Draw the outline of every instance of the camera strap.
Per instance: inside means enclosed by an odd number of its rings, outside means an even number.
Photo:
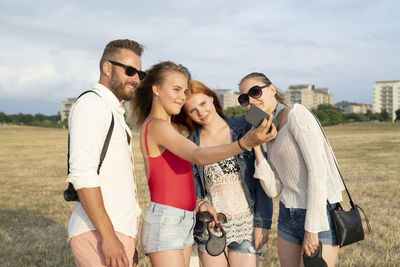
[[[107,152],[108,148],[111,138],[114,126],[114,117],[112,111],[111,113],[112,117],[110,125],[106,136],[105,141],[102,148],[100,156],[100,159],[97,170],[97,174],[99,174],[100,170],[101,167]],[[70,136],[68,131],[68,145],[67,164],[67,175],[69,174],[70,166],[69,162],[70,154]],[[92,90],[88,90],[79,95],[75,101],[76,102],[79,98],[87,93],[93,92],[94,93],[100,97],[101,97],[98,93]]]

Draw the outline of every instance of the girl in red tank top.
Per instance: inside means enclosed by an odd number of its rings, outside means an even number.
[[[142,125],[140,139],[140,144],[148,180],[151,197],[151,201],[147,209],[143,220],[141,238],[142,246],[145,252],[149,256],[153,266],[188,266],[193,242],[193,229],[195,221],[196,196],[194,186],[194,178],[190,163],[201,165],[214,163],[242,152],[244,148],[251,148],[266,142],[274,137],[274,131],[270,134],[266,134],[271,125],[272,119],[264,122],[256,129],[250,131],[238,141],[229,144],[211,147],[201,148],[178,132],[171,123],[171,117],[178,114],[185,102],[191,73],[183,66],[167,61],[156,64],[146,71],[146,76],[135,90],[135,95],[132,105],[133,117],[137,119],[137,124]],[[216,213],[208,204],[204,204],[199,211],[209,211],[217,221]]]
[[[195,207],[196,194],[195,192],[193,176],[193,171],[191,163],[179,157],[172,153],[167,149],[160,155],[156,157],[150,157],[149,155],[147,139],[148,130],[148,126],[152,119],[151,119],[146,123],[145,132],[145,141],[146,151],[148,158],[149,169],[148,182],[152,202],[158,203],[190,211],[194,211]]]

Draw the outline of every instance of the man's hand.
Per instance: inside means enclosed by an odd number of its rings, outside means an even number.
[[[266,244],[269,239],[269,232],[267,228],[260,228],[256,227],[255,226],[254,231],[255,247],[257,251],[265,244]]]
[[[129,262],[123,245],[118,238],[116,234],[111,221],[105,209],[100,187],[96,187],[92,188],[82,188],[77,191],[79,198],[81,204],[90,219],[95,227],[97,232],[100,234],[101,242],[101,251],[104,257],[107,266],[115,267],[128,266]]]
[[[105,259],[106,266],[115,267],[129,267],[129,261],[126,254],[125,249],[123,245],[115,234],[107,237],[102,237],[101,247],[103,255]]]
[[[310,257],[315,253],[319,246],[319,242],[318,233],[313,233],[306,231],[305,230],[304,238],[302,246],[301,254],[302,256],[305,252],[306,254],[306,255]]]

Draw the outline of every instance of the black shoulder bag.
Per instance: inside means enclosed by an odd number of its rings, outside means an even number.
[[[114,126],[114,117],[111,111],[112,117],[112,118],[106,138],[101,151],[100,160],[98,165],[97,174],[99,174],[101,166],[106,155],[111,138]],[[79,201],[78,195],[72,184],[73,183],[69,183],[67,188],[64,192],[63,194],[65,201],[69,202],[74,201]],[[69,166],[70,148],[70,137],[68,132],[68,145],[67,164],[68,168],[67,169],[67,174],[69,174],[70,164]],[[78,97],[75,101],[85,94],[90,92],[94,93],[100,97],[96,92],[92,90],[89,90],[84,92],[80,95]]]
[[[349,200],[351,207],[349,211],[345,211],[339,202],[335,208],[332,207],[327,199],[327,202],[331,212],[333,223],[334,221],[334,229],[337,235],[339,246],[342,247],[359,241],[364,240],[364,231],[360,214],[359,210],[361,210],[364,215],[365,221],[369,232],[371,232],[371,228],[369,222],[369,220],[363,209],[357,205],[353,203],[352,199],[343,178],[339,168],[332,150],[331,150],[333,159],[346,191],[349,198]],[[320,123],[313,113],[310,111],[314,116],[321,129],[322,132],[329,147],[330,147],[329,143],[326,136]]]

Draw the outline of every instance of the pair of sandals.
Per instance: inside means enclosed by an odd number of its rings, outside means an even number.
[[[229,261],[225,251],[226,245],[226,234],[221,224],[226,223],[227,221],[226,215],[222,213],[217,213],[218,222],[219,223],[215,222],[214,231],[211,231],[209,224],[214,221],[212,215],[207,211],[199,213],[198,220],[202,222],[206,225],[208,233],[208,239],[205,246],[207,253],[212,256],[218,256],[222,253],[224,253],[226,259],[229,267],[230,267]],[[219,235],[213,233],[221,232]]]

